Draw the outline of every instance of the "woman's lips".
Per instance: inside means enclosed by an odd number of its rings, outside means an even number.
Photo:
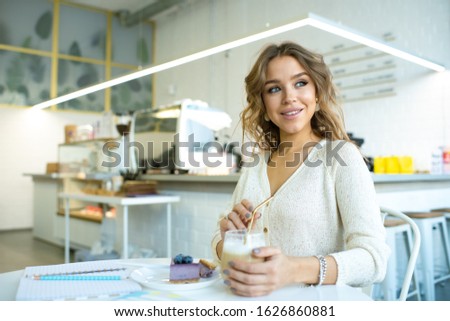
[[[298,108],[300,109],[291,109],[283,111],[281,114],[284,118],[291,119],[292,119],[298,116],[303,110],[303,109]]]

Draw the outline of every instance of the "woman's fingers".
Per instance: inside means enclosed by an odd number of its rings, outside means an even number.
[[[267,275],[267,265],[262,262],[248,262],[237,260],[234,261],[232,261],[232,268],[228,270],[230,270],[230,277],[236,278],[244,283],[251,283],[246,279],[246,275]],[[260,280],[262,279],[257,279]]]
[[[247,269],[247,271],[252,271],[252,273],[245,272],[237,269],[237,261],[236,264],[231,268],[227,270],[228,278],[226,281],[226,283],[234,293],[238,295],[251,297],[265,295],[269,293],[275,289],[275,287],[270,280],[267,274],[264,273],[265,269],[261,267],[264,264],[253,263],[251,269]],[[258,273],[260,271],[263,273]]]
[[[250,213],[252,212],[254,208],[252,202],[251,202],[247,199],[243,199],[241,202],[241,203]]]
[[[282,254],[281,250],[279,248],[275,247],[267,246],[263,246],[265,247],[261,247],[253,249],[252,254],[255,257],[260,258],[264,258],[265,261],[268,261],[276,257],[277,255]]]
[[[256,297],[260,296],[267,295],[273,291],[273,288],[267,285],[252,285],[250,286],[241,284],[239,283],[233,282],[230,284],[230,288],[233,293],[237,295],[248,297]]]
[[[275,268],[276,265],[269,262],[277,258],[282,253],[281,250],[275,247],[262,247],[253,249],[252,255],[254,259],[258,258],[260,262],[251,262],[239,260],[232,261],[232,266],[233,270],[239,271],[248,274],[264,274],[266,275],[276,273]]]
[[[266,275],[264,274],[254,274],[256,273],[250,274],[234,269],[233,267],[233,269],[229,269],[228,275],[231,280],[240,283],[248,285],[255,285],[262,284],[266,283]]]
[[[241,203],[235,205],[233,209],[233,211],[237,213],[241,218],[241,220],[245,223],[246,227],[251,220],[252,212],[254,208],[253,203],[246,199],[242,199]],[[255,221],[261,217],[261,213],[256,211],[254,219]]]
[[[241,202],[235,205],[230,213],[225,217],[224,217],[220,223],[221,234],[223,240],[224,233],[229,230],[240,229],[246,229],[251,219],[252,212],[253,208],[253,204],[247,199],[243,199]],[[261,216],[261,212],[257,212],[255,215],[254,220],[258,220]],[[252,228],[252,230],[255,226],[255,223]]]
[[[282,260],[285,258],[280,249],[272,247],[262,247],[254,250],[252,256],[264,260],[261,262],[250,262],[238,260],[233,261],[228,269],[224,272],[228,277],[226,283],[232,290],[236,294],[244,296],[253,296],[266,295],[274,290],[287,284],[283,279],[282,274],[286,272],[282,268],[285,261]]]
[[[260,219],[261,215],[261,213],[260,212],[256,212],[255,215],[253,222],[253,224],[251,228],[252,231],[255,230],[255,229],[257,225],[255,224],[258,219]],[[250,220],[247,222],[249,226],[250,223]]]
[[[251,217],[251,212],[242,202],[240,203],[235,205],[233,209],[234,212],[238,214],[243,222],[247,222]]]
[[[228,221],[228,226],[230,226],[229,224],[231,223],[235,229],[245,229],[246,227],[246,226],[242,220],[240,214],[239,214],[234,211],[233,211],[229,213],[227,217]],[[233,229],[232,227],[231,229]]]

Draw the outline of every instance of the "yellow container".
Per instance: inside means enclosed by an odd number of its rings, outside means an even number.
[[[385,172],[385,157],[375,157],[374,160],[374,173],[377,174],[384,174]]]
[[[414,172],[414,165],[413,158],[409,156],[402,156],[404,157],[399,157],[398,160],[400,169],[400,173],[405,174],[413,174]]]
[[[395,156],[390,156],[392,157],[386,157],[385,164],[385,173],[388,174],[396,174],[400,173],[400,166],[399,157]]]

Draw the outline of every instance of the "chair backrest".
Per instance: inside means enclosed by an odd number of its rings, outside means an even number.
[[[404,221],[410,225],[413,236],[413,243],[405,274],[403,281],[399,298],[400,301],[405,301],[407,297],[415,267],[416,263],[419,253],[421,240],[421,236],[418,228],[415,222],[409,217],[405,214],[399,211],[384,207],[380,207],[381,214],[383,218],[386,216],[394,217],[403,221]]]

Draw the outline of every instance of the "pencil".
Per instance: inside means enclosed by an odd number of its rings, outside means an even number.
[[[96,275],[98,276],[92,275],[40,275],[42,276],[37,275],[33,276],[33,280],[48,281],[113,281],[120,280],[124,279],[120,276],[116,275],[107,275],[109,276],[103,275],[102,276]]]
[[[122,267],[121,267],[119,268],[112,268],[104,269],[90,270],[78,271],[62,272],[58,273],[42,274],[35,274],[31,276],[30,277],[34,279],[39,279],[44,276],[46,277],[55,276],[71,276],[84,274],[103,273],[107,272],[124,271],[127,269]],[[25,277],[29,277],[28,275]]]

